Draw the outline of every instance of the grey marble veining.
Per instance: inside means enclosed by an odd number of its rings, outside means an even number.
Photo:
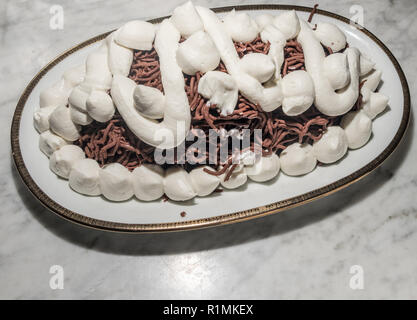
[[[417,146],[413,120],[403,142],[393,156],[368,177],[339,193],[297,209],[256,220],[223,227],[182,233],[143,235],[127,235],[101,232],[80,227],[65,221],[44,209],[28,192],[13,167],[10,154],[9,135],[11,120],[17,100],[27,83],[45,63],[73,44],[116,27],[125,21],[135,18],[152,18],[167,14],[182,1],[94,1],[0,1],[0,133],[3,138],[0,150],[0,298],[12,299],[35,298],[260,298],[354,298],[417,298],[417,168],[416,164]],[[360,3],[364,9],[366,26],[389,46],[398,59],[408,77],[412,101],[417,97],[417,54],[417,2],[413,0],[315,1],[291,1],[297,4],[312,6],[316,2],[324,9],[349,17],[349,6]],[[62,4],[66,20],[63,30],[49,30],[50,8],[53,4]],[[63,290],[51,290],[49,268],[53,265],[64,266],[65,281]],[[364,271],[364,290],[352,290],[349,286],[352,265],[361,265]],[[253,1],[226,1],[195,1],[210,7],[257,2]]]

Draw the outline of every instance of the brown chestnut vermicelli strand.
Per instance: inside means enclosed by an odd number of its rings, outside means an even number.
[[[311,12],[310,13],[310,14],[307,21],[310,23],[311,23],[314,16],[317,11],[317,9],[319,5],[317,4],[315,4]]]

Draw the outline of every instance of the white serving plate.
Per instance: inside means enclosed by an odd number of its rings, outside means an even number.
[[[347,19],[319,9],[314,17],[314,21],[332,22],[344,31],[351,47],[357,47],[372,58],[383,73],[380,91],[390,98],[389,109],[373,121],[373,135],[369,143],[362,148],[348,153],[343,159],[336,164],[316,168],[312,173],[301,177],[290,177],[280,173],[275,180],[265,183],[250,182],[237,190],[228,190],[203,198],[197,198],[183,203],[168,201],[141,202],[135,198],[121,203],[110,202],[101,197],[89,197],[81,195],[71,190],[67,180],[60,179],[49,169],[47,157],[39,150],[38,143],[39,135],[33,125],[33,114],[38,105],[40,91],[50,86],[60,78],[64,71],[83,62],[89,52],[98,46],[106,34],[98,36],[74,47],[61,55],[45,67],[31,82],[22,95],[17,106],[12,125],[12,149],[16,166],[25,183],[33,194],[46,206],[59,215],[72,221],[88,226],[117,231],[163,231],[182,230],[231,223],[269,214],[302,204],[339,190],[363,177],[377,167],[392,153],[404,134],[408,123],[410,108],[408,86],[404,75],[396,60],[383,43],[365,29],[360,30],[350,25]],[[243,10],[254,16],[264,13],[278,14],[283,10],[295,9],[301,18],[307,19],[311,8],[291,6],[268,5],[266,6],[237,6],[236,10]],[[220,15],[232,8],[216,8]],[[187,212],[185,218],[180,215],[181,211]],[[159,18],[152,22],[160,22]]]

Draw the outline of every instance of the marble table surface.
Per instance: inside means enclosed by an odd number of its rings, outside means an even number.
[[[413,119],[403,142],[395,153],[378,169],[361,181],[338,193],[305,206],[257,220],[217,228],[181,233],[136,235],[117,234],[91,230],[67,222],[44,209],[28,192],[20,180],[11,160],[9,140],[11,120],[18,98],[26,85],[42,66],[71,45],[121,25],[125,21],[136,18],[147,19],[167,14],[182,1],[148,1],[142,0],[96,1],[25,0],[27,1],[0,1],[0,132],[3,137],[0,155],[0,298],[7,299],[137,298],[142,299],[178,298],[183,299],[299,299],[349,298],[356,299],[417,298],[417,164],[417,144]],[[417,0],[371,0],[315,1],[291,1],[297,4],[311,6],[316,2],[324,9],[349,17],[351,5],[361,5],[364,13],[364,24],[388,45],[402,66],[409,81],[412,103],[417,97],[417,18]],[[56,3],[64,9],[64,29],[51,31],[50,20]],[[64,289],[50,287],[51,269],[54,265],[62,266],[64,273]],[[240,1],[195,1],[210,7],[257,2],[256,0]],[[357,285],[357,275],[363,278],[363,287]],[[259,0],[264,4],[273,1]]]

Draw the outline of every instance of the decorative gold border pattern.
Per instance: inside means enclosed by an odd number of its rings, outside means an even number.
[[[11,136],[12,155],[17,169],[23,181],[33,195],[46,207],[63,218],[84,226],[110,231],[127,232],[159,232],[189,230],[194,229],[234,223],[268,215],[301,205],[331,194],[348,186],[364,177],[379,166],[396,148],[403,136],[407,128],[410,116],[410,97],[409,88],[404,74],[397,60],[385,45],[369,31],[364,28],[361,31],[369,37],[387,54],[394,66],[400,79],[403,91],[404,107],[403,114],[399,128],[393,139],[383,152],[368,164],[355,172],[333,183],[323,187],[295,197],[274,203],[243,211],[225,214],[214,217],[189,221],[171,223],[149,224],[132,224],[112,222],[90,218],[64,208],[46,195],[33,180],[26,167],[21,153],[19,141],[19,131],[22,112],[29,95],[43,76],[57,64],[73,53],[87,46],[105,38],[111,31],[97,36],[75,46],[61,54],[42,69],[31,81],[25,89],[17,104],[12,123]],[[292,10],[310,12],[312,8],[300,6],[286,5],[243,5],[217,8],[212,9],[216,12],[224,12],[232,9],[241,10]],[[346,23],[350,23],[349,19],[333,13],[319,9],[316,13],[337,19]],[[149,20],[153,23],[160,23],[165,17]]]

